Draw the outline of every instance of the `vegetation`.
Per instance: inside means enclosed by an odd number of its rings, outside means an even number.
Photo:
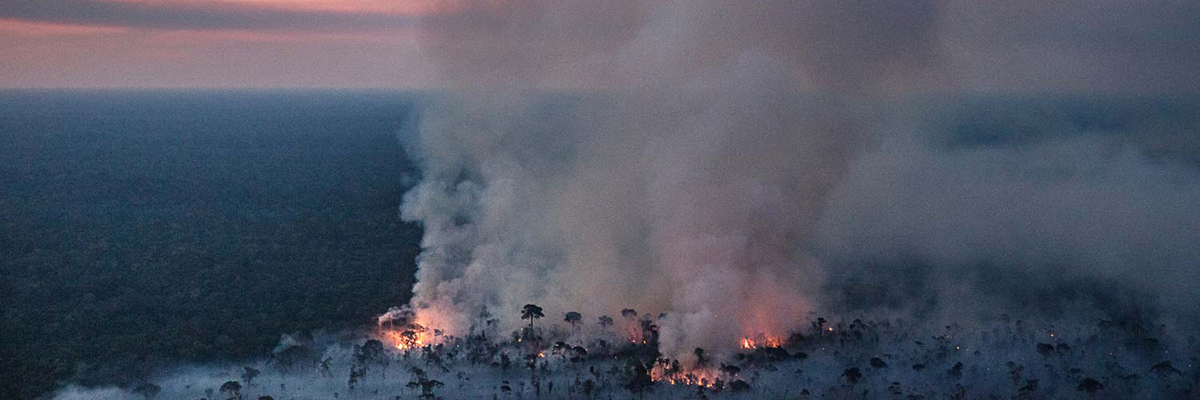
[[[574,328],[578,328],[578,323],[582,320],[582,316],[579,312],[571,311],[564,314],[564,321],[570,324]]]
[[[534,325],[534,321],[541,318],[545,316],[542,308],[536,305],[532,304],[526,304],[521,311],[521,319],[525,320],[525,319],[529,320],[529,327],[532,331]]]

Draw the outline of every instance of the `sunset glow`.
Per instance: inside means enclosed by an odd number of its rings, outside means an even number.
[[[435,72],[425,68],[414,28],[418,19],[449,7],[445,3],[421,0],[407,1],[374,0],[352,1],[320,0],[186,0],[167,2],[143,0],[47,0],[9,9],[0,3],[0,53],[7,55],[0,62],[0,86],[36,87],[429,87]]]

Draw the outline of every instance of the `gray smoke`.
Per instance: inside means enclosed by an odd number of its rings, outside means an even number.
[[[984,262],[1012,272],[1024,268],[1050,279],[1117,279],[1136,274],[1144,256],[1156,277],[1135,279],[1136,289],[1157,292],[1165,281],[1193,277],[1197,253],[1181,242],[1156,240],[1164,236],[1192,238],[1196,187],[1191,169],[1145,165],[1138,154],[1121,151],[1112,157],[1086,140],[1058,142],[1026,150],[945,150],[929,139],[942,133],[920,122],[940,109],[907,105],[914,93],[955,93],[1029,78],[1050,79],[1063,74],[1063,64],[1044,70],[1007,57],[1027,50],[989,48],[994,40],[1031,43],[1047,56],[1061,53],[1077,61],[1132,56],[1122,44],[1093,46],[1091,36],[1111,33],[1095,10],[1122,11],[1120,6],[1090,7],[1078,16],[1056,6],[1050,18],[1024,17],[1008,28],[982,11],[1012,11],[995,3],[971,7],[934,1],[512,1],[459,3],[427,22],[425,48],[454,90],[428,104],[418,128],[402,140],[422,169],[422,181],[404,198],[403,217],[424,224],[425,236],[412,306],[426,324],[464,334],[482,309],[515,314],[525,302],[543,305],[552,315],[574,310],[593,318],[628,307],[662,314],[663,353],[683,358],[694,345],[723,350],[747,335],[785,335],[813,311],[838,308],[837,300],[821,294],[849,290],[845,276],[876,273],[866,264],[912,257],[951,273]],[[1105,87],[1094,82],[1119,71],[1078,68],[1086,78],[1056,88],[1120,91],[1162,87],[1159,81],[1122,81]],[[920,285],[940,301],[954,287],[975,285],[950,277]],[[1049,40],[1055,22],[1078,21],[1090,33]],[[1155,61],[1168,70],[1193,59],[1187,52],[1162,52]],[[981,66],[1048,73],[1008,77],[977,70]],[[1164,39],[1185,47],[1196,41],[1172,36]],[[1172,295],[1194,293],[1174,285]]]
[[[958,313],[986,307],[1001,309],[1018,305],[996,302],[996,296],[1027,303],[1033,310],[1066,311],[1060,302],[1081,301],[1089,308],[1122,315],[1165,311],[1171,317],[1194,317],[1195,281],[1200,275],[1199,229],[1200,174],[1186,137],[1196,138],[1197,119],[1193,116],[1138,115],[1136,106],[1100,106],[1078,101],[1041,102],[1045,106],[1015,112],[987,103],[986,114],[1013,114],[996,118],[1008,129],[1020,130],[1029,121],[1038,129],[1024,138],[1012,131],[1005,136],[1022,142],[963,144],[945,136],[947,127],[923,126],[906,133],[890,135],[871,150],[862,152],[830,200],[819,229],[823,259],[850,260],[850,270],[871,263],[870,274],[893,277],[900,274],[921,276],[920,290],[935,293],[955,292],[955,301],[946,300],[941,308],[959,308]],[[1084,130],[1068,122],[1080,120],[1074,108],[1084,113],[1105,112],[1111,122],[1086,121]],[[1179,102],[1156,102],[1163,110],[1181,104],[1188,110],[1200,107],[1195,98]],[[974,119],[970,125],[976,138],[985,136],[987,128]],[[979,110],[958,110],[960,117],[985,118]],[[1012,99],[1009,104],[1037,102],[1026,99]],[[1161,143],[1170,143],[1170,152],[1161,152]],[[1089,293],[1082,300],[1075,292]],[[846,271],[846,278],[858,272]]]
[[[470,6],[435,22],[428,48],[461,90],[432,104],[406,145],[419,158],[424,180],[404,199],[403,214],[426,228],[413,306],[427,323],[462,334],[482,308],[510,314],[526,303],[538,303],[557,313],[575,309],[589,316],[612,314],[625,307],[666,315],[661,321],[665,353],[681,355],[698,345],[726,348],[744,336],[784,334],[814,308],[810,294],[821,284],[822,272],[802,248],[869,126],[864,104],[931,71],[934,3],[866,1],[831,4],[812,2],[560,2],[514,1]],[[562,86],[592,88],[605,95],[535,95],[534,90]]]

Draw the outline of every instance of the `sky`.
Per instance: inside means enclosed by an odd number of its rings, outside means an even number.
[[[431,1],[337,0],[185,0],[163,1],[141,0],[7,0],[0,3],[0,54],[0,87],[188,87],[211,88],[234,87],[348,87],[423,88],[431,85],[431,70],[425,67],[417,47],[415,19],[432,12]]]
[[[638,36],[638,30],[653,25],[638,19],[654,18],[655,2],[626,0],[586,2],[583,7],[563,7],[546,0],[4,0],[0,7],[0,87],[396,88],[417,89],[443,87],[460,81],[463,70],[487,78],[496,61],[531,55],[561,58],[561,65],[546,70],[561,72],[538,76],[536,86],[562,88],[594,87],[612,84],[605,60],[588,59],[587,55],[608,54]],[[843,26],[818,26],[795,30],[794,40],[833,46],[832,51],[871,62],[871,49],[837,48],[841,41],[824,33],[855,36],[885,33],[892,28],[914,23],[928,25],[932,46],[915,55],[941,63],[938,74],[905,91],[1064,92],[1197,92],[1200,85],[1192,76],[1200,64],[1200,3],[1183,0],[1116,1],[1112,0],[1016,1],[975,0],[971,1],[921,1],[908,14],[838,20]],[[441,52],[470,50],[477,56],[461,60],[467,65],[445,65]],[[887,2],[855,0],[856,6],[887,8]],[[706,39],[712,46],[741,41],[715,37]],[[661,49],[707,55],[705,49]],[[745,37],[754,33],[733,31],[725,34]],[[447,43],[468,46],[461,49],[445,49]],[[531,47],[557,50],[542,53],[529,51]],[[728,18],[724,15],[703,15],[707,18]],[[506,35],[515,31],[532,35]]]

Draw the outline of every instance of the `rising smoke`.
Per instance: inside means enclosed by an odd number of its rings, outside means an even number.
[[[786,335],[813,311],[839,309],[845,301],[827,293],[846,293],[854,275],[900,278],[888,264],[905,258],[936,266],[994,264],[1002,271],[1022,271],[1051,280],[1117,280],[1136,273],[1138,257],[1148,257],[1160,275],[1136,280],[1135,290],[1157,294],[1163,279],[1192,278],[1197,254],[1179,241],[1154,243],[1161,236],[1193,238],[1196,213],[1182,204],[1196,204],[1195,179],[1176,179],[1181,168],[1147,165],[1136,152],[1103,157],[1088,138],[1026,151],[974,151],[943,148],[913,132],[938,133],[921,119],[928,110],[907,103],[914,93],[954,93],[975,76],[960,70],[983,52],[952,52],[988,40],[969,35],[972,28],[999,29],[970,10],[936,1],[666,1],[543,1],[459,2],[428,22],[425,47],[454,89],[427,106],[418,129],[404,134],[404,145],[417,159],[424,178],[404,199],[403,217],[425,227],[413,306],[422,322],[460,335],[478,323],[480,310],[514,314],[525,302],[543,305],[552,313],[576,310],[592,317],[628,307],[662,315],[662,353],[685,359],[695,345],[719,349],[755,334]],[[1011,286],[975,276],[972,283],[941,275],[977,271],[976,267],[921,272],[931,278],[894,302],[958,293],[976,295],[974,286],[991,284],[993,294],[1030,301]],[[1038,42],[1040,33],[1019,34],[1014,26],[1006,37]],[[1025,28],[1042,26],[1043,18],[1024,18]],[[1173,297],[1195,293],[1175,284]],[[1122,234],[1122,228],[1141,223],[1145,228]],[[1147,221],[1142,213],[1169,213]],[[1124,86],[1090,88],[1120,92]],[[974,296],[969,305],[989,302]]]
[[[801,327],[810,338],[794,351],[813,351],[811,359],[794,358],[755,372],[756,385],[788,395],[803,387],[849,390],[842,371],[886,360],[891,369],[867,374],[873,388],[917,382],[917,393],[935,393],[961,384],[1006,397],[1041,378],[1043,393],[1077,394],[1085,373],[1147,397],[1188,390],[1171,371],[1187,353],[1163,350],[1194,347],[1196,285],[1200,253],[1199,100],[1193,97],[1093,98],[1040,92],[1144,92],[1195,88],[1197,6],[1175,2],[998,2],[888,1],[696,1],[512,0],[452,2],[422,24],[424,49],[451,87],[423,105],[418,127],[400,132],[406,150],[420,168],[421,180],[404,198],[401,216],[424,226],[424,235],[412,307],[419,323],[460,337],[481,326],[485,310],[497,317],[500,333],[520,328],[517,312],[526,302],[542,305],[550,319],[579,310],[588,321],[629,308],[658,318],[662,356],[692,363],[694,346],[722,355],[748,336],[785,336]],[[266,372],[248,393],[345,393],[347,369],[353,378],[357,336],[306,343],[326,366],[299,372],[279,371],[279,360],[254,365]],[[514,378],[495,368],[471,364],[442,372],[454,399],[494,396]],[[193,395],[237,377],[241,365],[164,372],[164,394]],[[384,365],[359,383],[357,396],[390,398],[408,388]],[[844,343],[861,316],[884,344]],[[123,390],[65,388],[63,398],[127,397]],[[1009,89],[1024,94],[977,102],[967,91]],[[430,361],[410,358],[413,349],[392,361],[427,368]],[[1111,330],[1138,330],[1134,347]],[[818,315],[830,316],[832,326],[805,327]],[[690,396],[690,390],[655,394],[663,398]],[[547,377],[568,386],[570,372]],[[395,310],[380,320],[390,321],[410,310]],[[550,371],[571,370],[564,357]]]
[[[802,247],[811,237],[831,190],[842,180],[850,160],[871,127],[867,104],[934,71],[934,2],[865,1],[830,3],[784,1],[742,2],[517,1],[471,5],[440,21],[426,47],[460,89],[430,107],[406,145],[422,166],[423,181],[404,198],[403,217],[423,224],[426,232],[413,305],[425,323],[462,334],[482,308],[508,313],[531,301],[556,311],[577,310],[594,317],[628,307],[665,315],[662,324],[664,353],[682,356],[698,345],[722,348],[748,335],[784,333],[815,307],[811,296],[824,274]],[[602,92],[604,96],[536,95],[534,90],[566,85]]]

